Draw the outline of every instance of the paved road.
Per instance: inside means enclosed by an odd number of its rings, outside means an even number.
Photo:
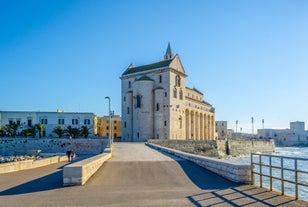
[[[100,168],[96,174],[83,186],[67,187],[62,187],[62,173],[61,168],[67,163],[61,163],[38,169],[0,175],[0,206],[25,206],[49,206],[61,207],[70,206],[108,206],[112,207],[129,206],[193,206],[197,207],[204,206],[291,206],[308,206],[305,203],[292,201],[291,199],[248,185],[238,185],[213,174],[206,170],[190,162],[161,153],[148,147],[141,143],[115,143],[114,148],[114,156]]]

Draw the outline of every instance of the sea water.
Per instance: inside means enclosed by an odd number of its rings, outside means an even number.
[[[280,156],[294,157],[299,158],[308,158],[308,147],[276,147],[275,150],[277,152],[273,153]],[[295,185],[284,181],[284,189],[286,195],[295,196]],[[299,199],[303,200],[308,201],[308,187],[303,186],[299,186]],[[284,168],[293,169],[295,168],[295,163],[293,159],[284,159],[283,166],[284,164]],[[304,161],[298,160],[298,169],[303,171],[308,172],[308,160]],[[308,185],[308,174],[302,173],[298,173],[298,182]],[[291,171],[284,170],[284,179],[291,180],[295,181],[295,173]],[[237,158],[233,159],[233,161],[246,164],[250,164],[251,160],[250,156],[246,157]],[[281,181],[273,179],[273,189],[277,191],[281,192],[282,188]],[[263,187],[269,188],[270,184],[270,179],[266,177],[263,177],[262,180]],[[279,167],[281,166],[281,159],[273,157],[272,160],[272,165]],[[276,177],[281,177],[281,169],[272,169],[272,175]],[[269,175],[269,168],[263,166],[262,173]],[[258,186],[260,182],[260,176],[256,174],[255,179],[255,184]],[[269,164],[269,160],[266,156],[262,158],[262,163]],[[258,157],[254,157],[254,163],[258,163],[259,161]],[[255,171],[259,172],[258,166],[255,166]]]

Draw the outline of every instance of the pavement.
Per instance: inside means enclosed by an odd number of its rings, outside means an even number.
[[[87,207],[106,206],[111,207],[142,206],[193,206],[197,207],[206,206],[220,207],[229,206],[243,206],[247,207],[258,206],[274,206],[307,207],[308,203],[301,201],[294,201],[292,198],[249,185],[241,185],[224,179],[188,161],[162,153],[146,146],[142,143],[114,143],[114,156],[100,168],[84,186],[62,187],[62,168],[68,163],[64,162],[40,168],[0,175],[0,207],[5,206],[28,207],[44,206],[53,207]]]

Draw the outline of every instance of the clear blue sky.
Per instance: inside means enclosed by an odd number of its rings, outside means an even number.
[[[55,111],[59,108],[68,111],[92,112],[99,116],[107,115],[108,107],[105,96],[110,96],[112,100],[112,108],[116,114],[121,114],[121,83],[119,78],[131,62],[136,66],[161,61],[169,41],[174,53],[178,53],[188,76],[187,85],[198,89],[204,93],[206,101],[210,102],[216,109],[216,120],[227,120],[230,128],[235,129],[235,123],[237,119],[244,132],[251,132],[251,117],[255,118],[255,129],[262,128],[261,120],[265,119],[265,128],[288,128],[290,121],[305,121],[308,126],[308,0],[263,0],[253,1],[205,0],[201,1],[157,0],[150,1],[54,0],[0,0],[0,85],[1,89],[0,110],[27,111]]]

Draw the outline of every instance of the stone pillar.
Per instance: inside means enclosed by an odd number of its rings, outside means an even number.
[[[186,132],[185,136],[186,134],[186,139],[190,139],[191,135],[190,126],[191,121],[189,120],[191,120],[190,115],[190,111],[187,109],[185,112],[185,128]]]

